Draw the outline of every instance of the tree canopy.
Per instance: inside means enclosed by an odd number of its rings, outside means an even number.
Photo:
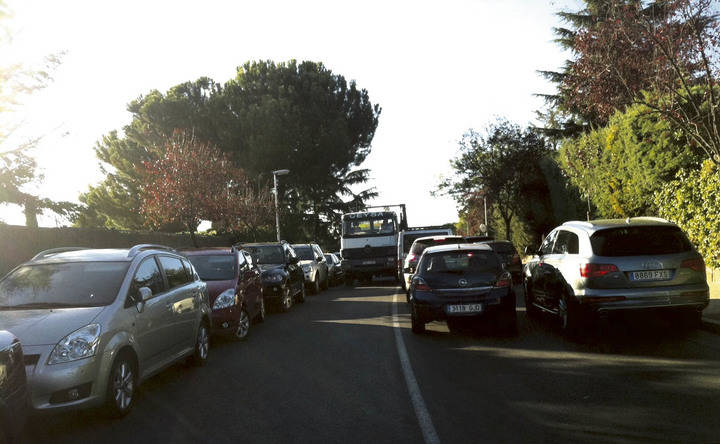
[[[153,91],[128,104],[134,119],[120,132],[111,132],[97,144],[96,152],[107,173],[105,181],[89,190],[80,198],[89,208],[78,220],[78,225],[100,225],[119,228],[140,228],[148,225],[141,211],[140,188],[146,177],[140,165],[163,156],[163,140],[179,129],[190,131],[197,140],[210,143],[224,152],[250,176],[264,182],[272,179],[271,170],[288,169],[292,171],[280,181],[280,194],[283,198],[283,232],[296,239],[323,239],[339,219],[339,213],[376,195],[373,190],[356,191],[356,187],[368,180],[368,171],[359,167],[369,154],[381,107],[370,103],[368,92],[318,63],[292,61],[285,63],[266,61],[249,62],[238,68],[236,77],[221,86],[207,77],[177,85],[164,93]]]

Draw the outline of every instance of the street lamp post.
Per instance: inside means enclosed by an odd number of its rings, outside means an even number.
[[[277,187],[278,183],[277,176],[289,174],[287,173],[291,172],[287,169],[283,169],[281,170],[276,170],[272,172],[274,181],[274,185],[273,192],[275,199],[275,211],[276,225],[277,241],[279,242],[281,241],[280,230],[279,214],[278,203],[278,189]]]

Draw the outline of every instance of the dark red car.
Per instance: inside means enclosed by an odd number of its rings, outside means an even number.
[[[186,250],[181,252],[190,260],[201,280],[207,283],[212,311],[212,319],[213,333],[227,335],[240,340],[246,338],[249,333],[252,320],[262,322],[265,317],[265,308],[260,271],[246,251],[233,247],[221,247]]]

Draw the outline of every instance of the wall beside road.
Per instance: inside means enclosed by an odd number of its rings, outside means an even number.
[[[30,228],[23,226],[19,226],[0,224],[0,276],[4,276],[9,271],[17,265],[29,259],[38,252],[46,249],[69,246],[80,246],[92,248],[127,248],[137,244],[146,243],[160,244],[178,248],[193,246],[189,234],[179,234],[145,231],[128,231],[88,228]],[[199,246],[229,246],[232,242],[232,237],[224,235],[213,236],[203,235],[195,235]]]

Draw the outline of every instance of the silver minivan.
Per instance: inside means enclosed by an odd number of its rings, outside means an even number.
[[[129,249],[93,249],[63,248],[44,251],[7,274],[0,282],[0,327],[11,331],[22,341],[31,405],[36,410],[53,410],[104,405],[112,416],[123,416],[131,410],[137,384],[181,359],[190,358],[200,366],[207,360],[209,347],[210,309],[206,284],[201,281],[188,260],[167,247],[143,244]]]
[[[598,316],[607,317],[614,313],[647,312],[679,314],[690,325],[699,325],[702,311],[709,303],[709,290],[703,259],[677,225],[660,218],[640,217],[636,218],[567,222],[550,232],[539,248],[529,247],[525,253],[534,255],[524,267],[525,301],[526,310],[529,317],[545,311],[557,316],[563,329],[568,333],[575,332],[588,321]]]

